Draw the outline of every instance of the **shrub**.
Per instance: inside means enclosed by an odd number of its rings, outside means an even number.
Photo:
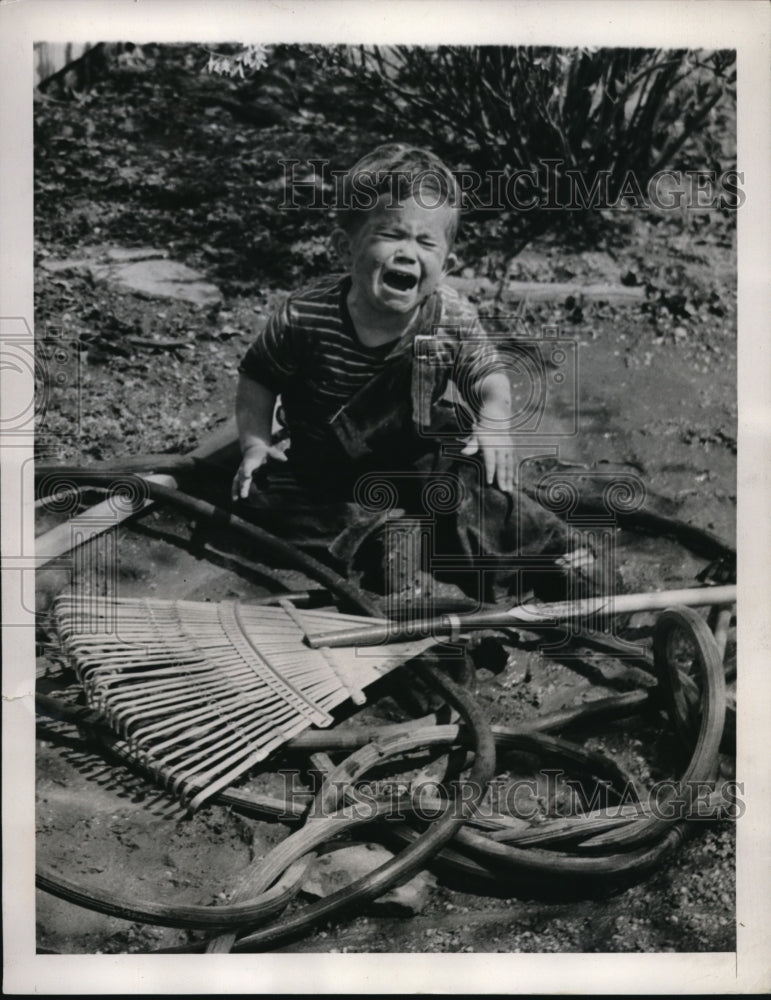
[[[577,172],[588,190],[598,175],[606,175],[612,201],[631,175],[643,189],[654,172],[666,168],[734,167],[733,123],[735,115],[735,53],[722,50],[708,53],[684,50],[519,48],[498,46],[441,46],[432,48],[396,46],[392,47],[337,47],[326,52],[326,62],[333,72],[367,97],[370,113],[382,121],[385,132],[428,145],[454,165],[484,174],[497,170],[509,176],[519,171],[536,171],[540,184],[552,184],[551,202],[558,205],[570,204]],[[513,229],[524,238],[554,222],[586,221],[579,212],[556,213],[548,209],[514,213]],[[542,166],[552,163],[547,175]]]

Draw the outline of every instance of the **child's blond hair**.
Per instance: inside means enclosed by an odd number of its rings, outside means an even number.
[[[358,161],[343,178],[342,203],[338,208],[339,226],[348,233],[354,232],[383,195],[390,194],[390,205],[397,205],[411,196],[430,209],[445,206],[454,209],[448,237],[451,245],[457,232],[461,207],[460,192],[454,175],[438,156],[427,150],[403,143],[387,143],[377,147]]]

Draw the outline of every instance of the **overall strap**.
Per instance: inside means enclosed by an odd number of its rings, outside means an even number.
[[[355,460],[362,459],[373,452],[373,438],[380,438],[418,426],[427,426],[430,422],[431,404],[436,394],[437,377],[443,373],[446,385],[447,371],[434,363],[426,363],[425,343],[433,339],[431,331],[440,323],[442,312],[442,305],[440,295],[435,292],[424,304],[417,322],[398,342],[387,358],[383,369],[364,384],[341,408],[330,421],[330,428],[348,457]]]

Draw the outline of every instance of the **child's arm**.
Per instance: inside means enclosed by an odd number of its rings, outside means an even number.
[[[475,454],[481,449],[488,486],[495,481],[503,492],[512,492],[514,487],[514,452],[510,434],[511,402],[511,390],[509,380],[505,373],[499,371],[490,373],[479,383],[478,390],[481,403],[471,439],[463,450],[463,454]]]
[[[286,461],[286,455],[278,448],[271,445],[272,424],[276,398],[276,394],[261,384],[242,374],[239,378],[236,397],[236,417],[242,454],[242,460],[232,484],[232,499],[236,500],[248,497],[253,474],[261,467],[269,456],[281,461]]]

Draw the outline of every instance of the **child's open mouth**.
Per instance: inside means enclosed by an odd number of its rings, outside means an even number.
[[[417,277],[412,273],[393,270],[387,270],[383,276],[383,283],[390,288],[399,291],[408,291],[414,288],[418,283]]]

